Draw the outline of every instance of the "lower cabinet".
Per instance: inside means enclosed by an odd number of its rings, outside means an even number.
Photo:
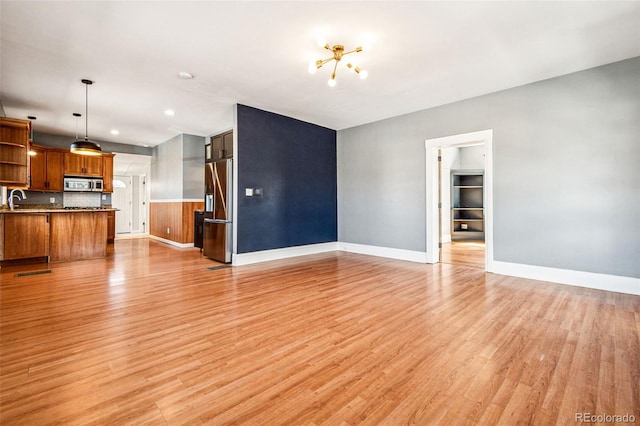
[[[115,211],[111,211],[107,212],[107,243],[114,243],[115,235],[116,234],[115,229]]]
[[[73,213],[57,213],[51,215],[50,258],[51,262],[106,257],[107,226],[107,212],[75,212]]]
[[[0,214],[0,262],[24,259],[46,258],[52,262],[105,257],[107,247],[109,215],[114,214],[114,211],[80,212],[44,213],[14,213]]]
[[[3,214],[4,230],[3,235],[3,248],[0,260],[10,260],[43,257],[49,256],[50,252],[49,240],[50,232],[49,214],[45,213],[31,213],[29,214]]]

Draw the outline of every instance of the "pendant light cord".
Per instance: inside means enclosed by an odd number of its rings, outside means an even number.
[[[85,140],[88,140],[88,85],[90,84],[86,83],[85,84],[86,89],[85,104]]]

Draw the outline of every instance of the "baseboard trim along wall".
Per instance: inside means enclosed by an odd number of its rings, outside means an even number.
[[[334,251],[338,250],[338,242],[330,242],[326,243],[313,244],[261,251],[232,255],[232,266],[240,266],[263,262],[288,258]]]
[[[162,238],[154,235],[149,234],[148,237],[157,241],[171,245],[176,247],[185,248],[192,248],[194,247],[194,243],[179,243],[175,241],[167,239]]]
[[[493,273],[504,275],[549,282],[628,294],[640,295],[640,279],[637,278],[545,267],[511,263],[498,261],[493,261]],[[233,266],[241,266],[255,263],[334,251],[341,251],[414,262],[419,263],[427,263],[427,256],[425,252],[340,242],[332,242],[239,254],[233,254]],[[165,242],[177,245],[169,240]]]
[[[338,245],[338,249],[347,252],[369,255],[394,259],[398,260],[402,260],[420,263],[427,263],[427,255],[425,252],[421,252],[403,249],[364,245],[351,243],[339,242]]]
[[[493,261],[493,272],[498,274],[568,285],[583,287],[602,290],[636,295],[640,295],[640,279],[636,278],[588,272],[519,264],[497,261]]]

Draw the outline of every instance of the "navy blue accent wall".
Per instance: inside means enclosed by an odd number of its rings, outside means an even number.
[[[237,105],[237,128],[238,151],[236,157],[238,177],[237,252],[241,253],[319,243],[337,241],[337,186],[336,131],[288,117],[242,105]],[[250,197],[245,196],[245,188],[263,188],[263,195]]]

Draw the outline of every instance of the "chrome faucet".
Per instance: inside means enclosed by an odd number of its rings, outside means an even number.
[[[19,189],[12,189],[10,193],[8,201],[9,201],[9,206],[11,211],[12,210],[14,209],[14,196],[19,200],[23,200],[27,198],[23,190]],[[14,194],[17,190],[20,194]]]

